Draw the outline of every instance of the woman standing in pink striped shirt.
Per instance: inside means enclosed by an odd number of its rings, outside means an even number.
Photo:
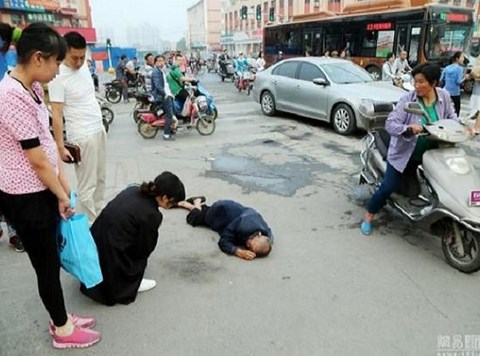
[[[91,346],[100,340],[100,333],[89,329],[94,326],[96,320],[67,314],[60,281],[60,264],[57,247],[57,226],[60,218],[66,218],[72,215],[69,198],[70,186],[62,171],[62,166],[55,143],[49,131],[49,121],[48,114],[43,98],[44,94],[40,83],[47,83],[57,75],[59,65],[65,56],[66,46],[62,37],[47,25],[36,23],[25,28],[17,44],[18,65],[13,71],[6,75],[0,83],[0,209],[12,224],[21,238],[37,277],[38,288],[41,299],[51,318],[50,330],[55,348],[79,348]]]

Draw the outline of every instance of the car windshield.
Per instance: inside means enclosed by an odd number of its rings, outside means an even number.
[[[326,64],[322,66],[323,70],[325,71],[332,82],[339,84],[348,84],[368,82],[372,82],[374,80],[369,73],[362,68],[348,61],[342,61],[342,62]]]
[[[427,33],[428,37],[425,46],[426,46],[425,51],[429,60],[434,59],[446,59],[451,57],[456,52],[466,52],[470,36],[470,27],[463,25],[442,23],[444,24],[437,24],[430,26]]]

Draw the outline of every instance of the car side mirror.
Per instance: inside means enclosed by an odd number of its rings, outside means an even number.
[[[328,86],[329,84],[329,83],[326,79],[322,78],[315,78],[314,80],[313,78],[313,83],[320,86]]]
[[[419,103],[417,102],[407,102],[404,107],[404,111],[411,114],[420,115],[424,115],[425,113],[423,109]]]

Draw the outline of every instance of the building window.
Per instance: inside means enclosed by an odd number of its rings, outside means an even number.
[[[331,11],[336,12],[340,12],[341,2],[340,0],[329,0],[328,3],[328,10]]]
[[[310,0],[305,0],[305,5],[309,5],[310,4]]]

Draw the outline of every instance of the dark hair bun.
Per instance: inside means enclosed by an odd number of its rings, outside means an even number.
[[[157,189],[155,183],[150,181],[151,182],[145,182],[140,186],[140,190],[143,194],[155,197],[157,196]]]

